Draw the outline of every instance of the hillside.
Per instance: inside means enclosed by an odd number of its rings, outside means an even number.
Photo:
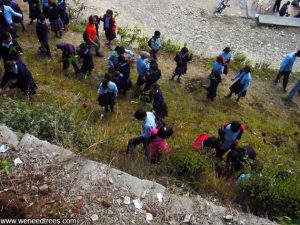
[[[124,156],[128,139],[138,134],[141,125],[132,119],[134,111],[139,107],[150,109],[151,105],[146,105],[130,97],[130,93],[125,97],[121,96],[117,99],[116,114],[105,114],[96,101],[97,97],[96,87],[107,69],[107,60],[95,58],[96,68],[92,76],[87,79],[78,80],[70,69],[67,75],[63,74],[59,62],[60,52],[55,52],[53,47],[57,42],[66,41],[79,45],[82,40],[82,35],[73,31],[64,34],[63,39],[55,39],[51,33],[51,42],[53,58],[50,60],[37,55],[39,44],[36,39],[34,25],[27,27],[26,33],[20,33],[18,40],[25,51],[24,60],[32,72],[39,88],[37,95],[30,100],[21,96],[19,92],[13,91],[1,97],[0,122],[6,124],[21,133],[30,133],[39,138],[70,149],[81,157],[105,163],[143,179],[153,180],[171,188],[171,192],[187,196],[198,193],[218,203],[237,208],[245,208],[238,205],[236,200],[238,193],[234,184],[237,174],[229,178],[218,177],[214,170],[216,161],[210,154],[198,155],[190,151],[190,145],[199,133],[205,133],[217,135],[217,130],[223,121],[239,120],[246,125],[247,129],[241,141],[241,145],[251,144],[257,151],[259,160],[264,167],[264,172],[274,168],[287,167],[293,171],[293,179],[300,181],[299,174],[300,162],[299,158],[300,142],[299,130],[300,126],[299,97],[295,97],[295,104],[287,104],[281,99],[286,95],[281,92],[281,88],[273,86],[272,81],[277,71],[253,69],[253,82],[246,97],[237,105],[233,99],[229,100],[222,98],[227,92],[230,83],[227,77],[222,81],[216,101],[212,103],[206,99],[205,90],[201,85],[206,83],[211,59],[196,56],[189,66],[188,73],[181,84],[169,80],[175,66],[173,59],[175,55],[165,51],[161,52],[158,62],[163,76],[159,82],[169,106],[169,116],[165,121],[176,130],[174,136],[168,141],[173,150],[159,165],[150,165],[138,147],[130,158]],[[231,63],[229,78],[243,66],[243,61],[236,60]],[[191,173],[183,176],[177,173],[181,166],[187,166]],[[132,81],[136,81],[136,72],[132,66]],[[105,56],[109,56],[109,50],[102,46]],[[300,186],[295,186],[293,190],[297,194]],[[129,43],[120,43],[130,47]],[[295,81],[291,80],[289,88]],[[266,212],[256,212],[261,215]],[[289,190],[294,183],[290,183]],[[24,12],[28,8],[24,6]],[[133,50],[138,53],[138,49]]]

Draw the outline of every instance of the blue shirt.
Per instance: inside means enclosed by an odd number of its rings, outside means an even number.
[[[108,64],[109,68],[111,68],[115,67],[115,66],[118,62],[118,55],[116,51],[112,51],[112,52],[108,59]]]
[[[146,76],[148,73],[150,68],[150,64],[148,59],[142,59],[141,56],[138,56],[136,60],[137,72],[139,76]]]
[[[12,24],[13,22],[13,21],[12,17],[15,16],[22,18],[22,14],[15,12],[11,7],[4,5],[4,15],[6,19],[8,24]]]
[[[250,84],[252,80],[251,73],[249,72],[245,73],[247,72],[240,72],[233,78],[235,79],[239,79],[241,84],[243,85],[243,88],[241,92],[247,91]]]
[[[159,50],[160,46],[161,48],[162,42],[161,44],[161,39],[156,37],[152,37],[151,42],[151,49],[158,50]]]
[[[109,29],[110,27],[110,21],[111,17],[107,16],[105,18],[104,25],[106,29]]]
[[[243,181],[247,180],[253,176],[252,174],[248,173],[244,174],[241,174],[238,178],[236,182],[237,185],[240,186],[242,185]]]
[[[296,52],[291,52],[293,53],[288,54],[283,60],[280,65],[280,71],[291,71],[294,63],[297,57],[296,54]]]
[[[234,142],[235,141],[236,141],[240,133],[240,130],[236,132],[232,132],[231,129],[231,124],[230,124],[226,126],[224,130],[225,131],[224,140],[224,144],[228,149]]]
[[[224,58],[224,63],[226,66],[231,59],[232,57],[232,55],[229,51],[229,53],[227,53],[223,51],[220,55]]]
[[[215,62],[212,63],[212,70],[221,74],[224,72],[224,65],[221,63],[219,63],[215,61]]]
[[[117,95],[118,91],[116,84],[113,82],[109,81],[106,89],[103,88],[103,83],[101,82],[99,87],[98,90],[98,94],[103,95],[107,93],[115,93],[113,94]]]
[[[41,2],[44,8],[45,7],[49,7],[49,0],[41,0]]]
[[[152,132],[156,127],[155,115],[151,112],[147,112],[146,118],[144,120],[142,125],[142,129],[141,133],[142,137],[147,138],[149,138],[150,137]]]

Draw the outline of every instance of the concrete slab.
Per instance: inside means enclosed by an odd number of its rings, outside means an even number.
[[[279,17],[270,15],[259,15],[258,20],[259,24],[274,25],[289,27],[300,27],[300,18],[283,17]]]

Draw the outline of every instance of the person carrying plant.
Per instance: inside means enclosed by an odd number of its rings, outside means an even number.
[[[174,59],[176,63],[176,67],[174,72],[173,75],[170,80],[173,80],[177,75],[177,82],[181,83],[180,82],[180,78],[181,76],[186,74],[187,70],[187,63],[192,60],[192,56],[188,54],[190,53],[189,52],[188,48],[184,47],[183,47],[179,53],[178,52]]]
[[[296,51],[298,52],[293,52],[284,57],[280,65],[280,68],[276,78],[274,81],[275,86],[279,81],[282,76],[283,76],[283,91],[286,92],[287,84],[288,86],[289,77],[293,67],[294,63],[299,56],[300,58],[300,50]]]
[[[241,97],[245,97],[249,86],[251,82],[252,78],[251,77],[251,71],[250,66],[246,65],[240,72],[236,74],[234,78],[230,79],[233,81],[236,80],[236,82],[231,85],[230,88],[230,93],[226,96],[224,97],[229,98],[231,97],[233,93],[239,96],[238,97],[236,100],[237,102],[239,101]]]
[[[85,78],[87,78],[87,76],[91,75],[91,73],[94,68],[93,56],[87,45],[84,43],[82,43],[79,48],[79,53],[78,51],[79,58],[82,62],[82,63],[81,67],[79,71],[80,73],[85,75]]]
[[[146,111],[142,109],[137,109],[134,115],[134,116],[136,119],[142,122],[142,130],[140,136],[135,138],[130,139],[128,142],[126,153],[127,155],[133,151],[139,144],[143,144],[144,148],[144,153],[147,154],[147,150],[146,147],[149,142],[151,136],[154,129],[157,127],[155,115],[151,112],[146,112]]]
[[[65,43],[61,42],[63,43],[59,43],[56,45],[57,49],[61,50],[62,52],[62,58],[63,70],[66,71],[69,67],[71,63],[73,67],[76,74],[79,73],[79,69],[76,62],[76,49],[73,44],[69,43]]]
[[[23,54],[23,51],[21,47],[17,41],[13,39],[11,34],[7,32],[5,32],[2,36],[2,42],[0,45],[0,58],[2,58],[5,65],[5,62],[14,60],[15,61],[20,61]]]

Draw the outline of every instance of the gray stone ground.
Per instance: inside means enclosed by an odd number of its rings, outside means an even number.
[[[204,224],[221,225],[225,224],[240,225],[270,225],[277,224],[266,219],[257,217],[250,214],[238,212],[237,210],[215,205],[215,204],[204,199],[199,196],[195,196],[188,198],[169,193],[168,189],[157,183],[155,181],[143,180],[121,171],[111,168],[107,165],[93,161],[84,159],[68,150],[62,148],[40,140],[28,134],[24,135],[19,142],[16,134],[4,125],[0,125],[0,144],[6,144],[12,147],[4,154],[11,159],[18,157],[24,162],[17,167],[12,165],[13,173],[18,177],[24,175],[30,176],[37,175],[43,175],[52,190],[62,195],[67,202],[71,205],[76,205],[80,199],[85,200],[80,214],[75,213],[71,216],[78,219],[78,224],[99,224],[103,225],[114,224],[127,224],[148,224],[146,220],[146,214],[153,216],[153,220],[149,222],[151,224],[168,224],[172,225],[187,224],[200,225]],[[141,209],[137,209],[133,203],[135,199],[139,199],[143,205]],[[104,207],[101,202],[105,199],[111,203],[110,207]],[[162,202],[158,202],[157,193],[161,193],[163,197]],[[229,216],[230,222],[225,222],[224,216]],[[130,198],[130,203],[124,200]]]
[[[255,20],[246,18],[246,11],[239,8],[237,1],[231,1],[231,6],[224,11],[225,16],[216,17],[212,14],[217,1],[197,0],[190,0],[186,1],[180,0],[121,0],[86,0],[89,8],[85,13],[85,17],[91,13],[103,15],[107,8],[111,8],[115,11],[121,12],[117,18],[117,24],[120,26],[134,27],[136,25],[141,28],[144,34],[150,36],[157,29],[161,31],[163,36],[181,44],[187,42],[189,46],[206,56],[216,56],[227,45],[231,46],[234,52],[244,52],[253,63],[258,62],[266,62],[271,63],[271,68],[277,68],[283,56],[296,49],[300,48],[299,40],[300,28],[273,27],[263,26],[257,27]],[[296,71],[300,71],[300,62],[295,64]]]

